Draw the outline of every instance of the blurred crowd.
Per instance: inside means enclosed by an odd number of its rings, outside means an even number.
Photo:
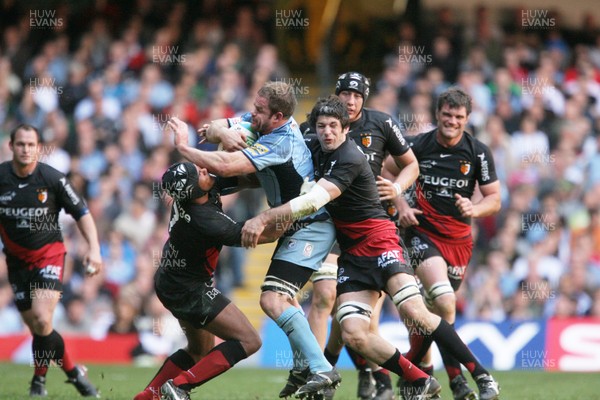
[[[168,119],[174,115],[189,123],[193,143],[199,143],[194,130],[205,123],[250,109],[255,92],[267,80],[292,80],[275,44],[274,4],[267,1],[240,2],[228,1],[175,2],[144,0],[120,3],[107,1],[58,3],[49,13],[8,0],[0,4],[0,161],[9,160],[8,134],[19,123],[29,123],[41,129],[44,142],[40,159],[68,175],[79,192],[84,194],[98,227],[105,267],[101,277],[85,278],[81,259],[84,242],[69,216],[61,220],[68,250],[64,297],[56,314],[56,328],[64,334],[89,334],[98,338],[110,333],[140,333],[139,355],[165,354],[165,340],[182,341],[175,322],[153,294],[153,277],[167,236],[168,204],[158,182],[169,164],[176,160],[171,141],[162,133]],[[459,315],[489,320],[600,315],[600,31],[588,17],[580,31],[561,31],[559,15],[549,14],[544,18],[555,18],[552,29],[525,25],[516,9],[514,21],[499,21],[484,7],[478,7],[472,24],[459,23],[450,8],[437,9],[424,35],[409,21],[396,22],[397,34],[372,81],[373,93],[367,105],[398,117],[410,136],[433,128],[436,95],[453,83],[465,88],[475,100],[469,131],[491,147],[504,194],[501,214],[475,222],[476,245],[473,260],[459,294]],[[225,292],[244,284],[245,249],[225,249],[217,282]],[[0,335],[24,330],[14,307],[4,265],[0,267]],[[264,206],[260,190],[224,197],[225,210],[241,221]],[[337,58],[336,72],[357,69]]]

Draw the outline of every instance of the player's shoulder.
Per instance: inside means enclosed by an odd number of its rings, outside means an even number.
[[[392,119],[392,116],[384,112],[377,110],[369,108],[364,108],[363,111],[364,114],[366,119],[370,121],[379,122],[384,122],[388,120],[388,119]]]
[[[377,110],[365,108],[363,111],[364,124],[374,125],[378,127],[383,130],[386,129],[401,129],[401,125],[399,121],[394,117],[387,113]]]
[[[471,134],[465,132],[465,135],[467,139],[474,147],[475,148],[479,150],[489,150],[489,148],[487,145]]]
[[[364,154],[357,144],[351,139],[348,138],[345,142],[336,149],[336,158],[345,163],[360,164],[364,161],[366,161],[366,158]]]
[[[435,135],[436,129],[435,129],[428,131],[414,135],[406,136],[406,140],[412,145],[410,146],[420,145],[424,144],[429,143],[435,140]]]
[[[315,133],[310,125],[308,121],[303,121],[299,126],[299,128],[302,134],[306,136],[306,135],[311,134],[315,134]]]
[[[35,173],[45,178],[57,181],[61,179],[67,177],[63,173],[51,166],[47,164],[39,161]]]
[[[5,162],[0,163],[0,171],[2,172],[3,176],[11,170],[11,161],[3,161]]]
[[[468,149],[471,149],[475,154],[479,154],[483,152],[489,152],[489,147],[471,134],[472,133],[464,132],[464,137],[463,146]]]

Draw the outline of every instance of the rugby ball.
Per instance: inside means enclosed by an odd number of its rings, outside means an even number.
[[[245,135],[246,139],[246,143],[248,146],[252,146],[258,138],[258,134],[257,134],[252,130],[250,122],[242,121],[232,125],[230,128],[240,134],[240,136]],[[218,150],[224,150],[221,142],[218,147]]]

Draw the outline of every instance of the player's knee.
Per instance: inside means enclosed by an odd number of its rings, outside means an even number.
[[[259,332],[254,331],[250,332],[246,335],[241,343],[248,356],[249,356],[255,353],[260,349],[262,345],[262,341],[258,333]]]
[[[273,319],[280,315],[282,311],[290,305],[287,302],[286,298],[283,294],[268,290],[262,292],[260,298],[260,304],[261,308],[267,315]]]
[[[342,341],[355,350],[361,352],[368,344],[369,326],[372,310],[369,304],[353,301],[341,303],[336,314],[336,318],[340,324],[341,330]]]
[[[417,325],[423,327],[428,325],[428,316],[432,314],[426,307],[421,297],[417,297],[406,301],[400,305],[398,309],[401,316],[404,322],[410,321],[412,325]]]
[[[52,316],[46,313],[42,312],[34,312],[30,321],[29,327],[34,335],[44,336],[48,335],[52,332],[53,328],[52,323]]]
[[[322,285],[318,287],[314,285],[313,293],[313,297],[311,305],[311,309],[315,309],[318,311],[325,311],[328,313],[332,310],[336,299],[336,289],[335,280],[333,285]]]
[[[416,282],[410,282],[399,288],[392,296],[393,301],[403,319],[413,319],[419,315],[420,313],[427,312],[426,308],[422,300],[421,294]]]
[[[456,311],[456,300],[454,295],[448,295],[443,297],[438,298],[434,303],[436,314],[442,317],[442,318],[451,322],[454,320]]]
[[[364,349],[368,347],[368,327],[359,326],[356,324],[349,323],[345,323],[342,329],[342,341],[348,346],[352,349],[360,353],[362,353]]]

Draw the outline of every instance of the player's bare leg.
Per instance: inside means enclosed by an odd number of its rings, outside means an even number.
[[[490,393],[489,399],[497,398],[499,391],[496,383],[487,370],[483,367],[456,333],[452,326],[438,316],[428,311],[423,301],[414,277],[401,273],[392,276],[387,282],[386,290],[391,296],[405,324],[409,330],[413,329],[423,336],[425,341],[424,348],[428,347],[433,339],[439,347],[443,347],[464,365],[478,383],[485,383],[485,391]]]
[[[424,287],[426,301],[430,309],[445,320],[451,325],[454,326],[456,314],[456,298],[448,277],[447,269],[447,265],[444,259],[439,256],[427,258],[416,270],[417,274]],[[450,354],[442,348],[440,349],[446,370],[448,374],[453,396],[455,400],[475,400],[477,396],[473,390],[468,386],[467,381],[462,373],[460,363]],[[426,354],[430,354],[429,348]]]
[[[187,352],[195,359],[199,360],[190,368],[182,372],[162,385],[161,392],[165,399],[173,399],[188,398],[190,390],[205,383],[230,369],[239,361],[258,351],[262,343],[257,331],[252,326],[246,317],[233,303],[229,303],[213,320],[206,325],[203,329],[225,340],[213,348],[204,356],[203,353],[209,337],[201,333],[201,329],[193,327],[189,322],[180,321],[188,340]]]
[[[307,318],[312,331],[316,338],[322,350],[326,347],[328,324],[336,299],[336,289],[337,281],[335,276],[321,278],[317,280],[313,280],[313,296],[309,312]]]
[[[65,344],[61,335],[54,330],[52,322],[54,311],[62,295],[60,291],[32,287],[32,299],[31,308],[21,312],[22,319],[30,330],[33,336],[32,346],[34,362],[34,375],[30,388],[30,396],[46,396],[45,379],[47,371],[52,361],[62,368],[68,378],[67,383],[74,384],[79,393],[87,397],[98,397],[98,390],[87,380],[87,368],[75,365],[71,360],[65,348]]]
[[[369,360],[403,377],[412,384],[411,388],[417,393],[431,395],[438,394],[441,388],[438,383],[403,357],[397,349],[378,335],[370,331],[370,322],[371,312],[379,297],[379,292],[366,290],[357,292],[343,293],[338,298],[339,305],[336,317],[340,322],[342,338],[347,347]]]
[[[294,367],[290,373],[290,379],[278,396],[285,397],[292,395],[308,394],[323,389],[327,386],[333,386],[342,379],[335,369],[326,359],[301,310],[294,306],[293,299],[299,290],[310,277],[313,271],[281,260],[273,260],[264,284],[260,300],[261,307],[266,314],[277,323],[280,328],[286,333],[292,349],[294,360]],[[292,282],[278,277],[278,275],[288,275],[297,276]],[[304,377],[302,373],[308,367],[309,373]],[[306,383],[302,384],[301,379],[296,380],[295,377],[306,379]],[[293,392],[296,387],[297,391]]]

